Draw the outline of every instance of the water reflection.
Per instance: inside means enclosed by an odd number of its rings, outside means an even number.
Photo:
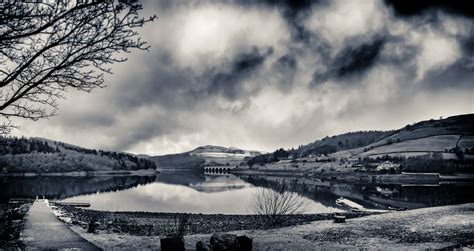
[[[206,175],[202,173],[162,173],[155,176],[142,177],[138,176],[64,177],[40,177],[20,178],[4,177],[0,178],[0,200],[5,201],[12,197],[21,198],[34,198],[39,195],[51,199],[65,199],[69,201],[90,201],[93,209],[102,210],[125,211],[182,212],[205,213],[241,214],[249,213],[249,206],[252,200],[252,196],[259,187],[275,190],[283,186],[289,190],[297,193],[307,200],[309,207],[308,213],[319,213],[332,212],[342,209],[334,203],[336,199],[342,196],[358,203],[368,208],[381,209],[386,209],[390,206],[395,207],[417,208],[451,204],[467,203],[474,202],[474,183],[439,184],[431,185],[415,184],[417,185],[365,183],[345,183],[334,181],[321,180],[316,178],[302,178],[260,175],[245,175],[235,176],[230,174],[220,175]]]
[[[327,207],[336,206],[335,200],[340,197],[344,197],[354,201],[362,205],[367,208],[380,209],[386,209],[389,207],[406,207],[410,209],[455,204],[470,203],[474,203],[474,183],[451,183],[429,184],[390,184],[368,183],[346,183],[316,179],[268,176],[261,175],[241,176],[242,179],[257,186],[261,186],[271,188],[276,188],[283,184],[293,191],[297,192],[301,195],[320,202]]]
[[[155,176],[108,176],[86,177],[43,177],[37,176],[35,177],[0,177],[0,200],[5,201],[11,198],[32,198],[45,196],[50,199],[61,199],[73,196],[99,192],[118,191],[144,184],[150,183],[155,181]]]
[[[177,212],[198,213],[247,214],[251,213],[252,196],[257,192],[259,188],[248,183],[233,175],[213,176],[188,175],[187,173],[175,173],[158,175],[156,181],[150,184],[142,185],[122,191],[114,192],[100,193],[74,197],[66,199],[65,201],[86,201],[91,203],[91,209],[100,210],[123,211]],[[318,202],[302,197],[306,204],[308,213],[326,213],[338,211],[338,209],[325,206]],[[170,179],[176,182],[177,183],[170,183]]]

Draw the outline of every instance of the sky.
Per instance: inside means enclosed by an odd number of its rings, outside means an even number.
[[[143,27],[139,34],[151,45],[149,51],[132,51],[127,62],[110,66],[114,74],[106,76],[107,87],[88,93],[69,91],[59,103],[58,115],[46,120],[37,121],[19,120],[14,122],[22,128],[13,134],[33,137],[43,137],[86,147],[154,155],[182,152],[209,144],[253,150],[272,151],[280,147],[289,148],[308,143],[324,137],[352,131],[396,129],[417,121],[474,112],[474,14],[465,1],[423,0],[419,1],[385,0],[269,1],[231,0],[227,1],[189,0],[143,1],[143,15],[158,15],[158,20]]]

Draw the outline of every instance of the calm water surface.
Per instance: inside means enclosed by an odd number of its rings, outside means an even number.
[[[119,191],[105,192],[99,192],[92,194],[71,197],[64,200],[70,202],[74,201],[91,202],[91,209],[99,210],[122,211],[174,212],[224,214],[252,214],[252,208],[253,196],[262,189],[271,190],[271,188],[258,187],[232,175],[221,175],[219,176],[205,176],[203,181],[186,185],[178,184],[168,184],[162,181],[156,181],[152,183],[143,185]],[[304,202],[306,206],[306,213],[328,213],[342,210],[334,207],[327,206],[303,196],[298,195]]]
[[[303,178],[260,175],[210,175],[183,172],[179,173],[161,173],[157,175],[145,177],[133,176],[63,177],[30,177],[26,178],[0,177],[0,201],[7,201],[11,198],[32,198],[44,196],[51,200],[59,200],[91,203],[91,209],[115,211],[183,212],[197,213],[246,214],[252,213],[251,206],[254,194],[263,189],[276,191],[282,188],[289,191],[296,193],[305,201],[307,213],[327,213],[346,209],[336,205],[335,200],[340,197],[344,197],[371,209],[386,209],[390,207],[405,207],[410,209],[462,203],[474,203],[474,183],[397,184],[359,183],[350,183],[322,180],[315,178]]]

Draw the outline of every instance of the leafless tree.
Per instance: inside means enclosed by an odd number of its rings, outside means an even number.
[[[137,30],[146,23],[155,20],[155,16],[143,18],[138,13],[143,7],[135,0],[65,0],[17,1],[8,0],[0,2],[0,116],[2,120],[0,128],[0,133],[8,133],[14,126],[11,122],[11,118],[16,117],[35,120],[55,115],[57,108],[57,100],[63,97],[65,91],[72,89],[89,92],[98,87],[104,87],[104,73],[111,73],[108,65],[126,60],[121,52],[127,53],[132,49],[147,50],[148,46],[139,38]]]
[[[252,202],[252,208],[254,213],[259,216],[264,220],[266,224],[271,225],[278,225],[282,223],[292,215],[296,214],[300,214],[304,213],[307,209],[307,205],[305,200],[300,196],[296,193],[285,190],[285,186],[282,186],[275,190],[263,188],[259,188],[253,195]]]

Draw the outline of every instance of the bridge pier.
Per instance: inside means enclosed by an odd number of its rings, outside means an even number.
[[[227,167],[219,166],[208,166],[204,167],[204,173],[207,174],[228,174],[230,172],[231,168],[226,166]]]

